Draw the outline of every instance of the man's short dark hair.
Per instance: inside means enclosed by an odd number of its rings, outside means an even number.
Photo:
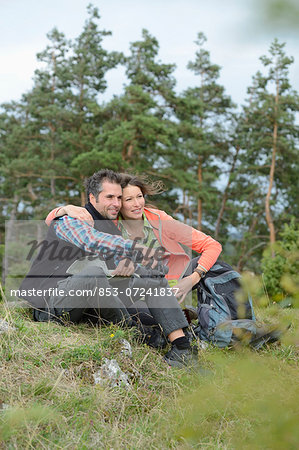
[[[100,193],[103,189],[102,185],[104,181],[121,185],[122,179],[119,173],[113,171],[109,169],[103,169],[95,173],[85,181],[85,186],[87,193],[87,197],[89,200],[89,194],[93,194],[96,199]]]

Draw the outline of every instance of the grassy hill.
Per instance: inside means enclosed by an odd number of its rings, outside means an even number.
[[[199,352],[200,368],[183,370],[169,368],[164,362],[162,353],[135,342],[129,332],[113,327],[95,328],[87,325],[63,326],[52,323],[35,323],[31,321],[29,311],[21,309],[7,310],[2,303],[0,316],[14,326],[15,330],[0,334],[0,434],[1,448],[47,448],[51,449],[70,448],[74,449],[95,448],[138,448],[263,449],[298,449],[299,438],[298,425],[299,414],[298,351],[298,331],[299,309],[280,310],[280,318],[293,324],[281,344],[272,345],[257,353],[249,349],[221,350],[211,347]],[[95,384],[93,375],[103,363],[104,358],[116,360],[121,368],[129,376],[129,386],[112,387],[109,383]],[[131,358],[122,353],[120,339],[124,337],[130,341],[133,351]],[[265,320],[274,320],[270,310],[261,310],[259,315]]]

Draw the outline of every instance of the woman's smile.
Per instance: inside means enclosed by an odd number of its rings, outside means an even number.
[[[123,189],[122,204],[121,213],[124,219],[141,219],[144,211],[145,200],[141,190],[139,187],[129,185]]]

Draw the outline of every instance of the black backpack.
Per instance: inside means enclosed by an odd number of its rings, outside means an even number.
[[[240,279],[241,275],[237,272],[228,264],[218,260],[200,281],[197,290],[197,295],[198,303],[197,310],[198,324],[194,330],[195,334],[202,340],[213,343],[219,347],[225,347],[231,344],[239,337],[245,333],[252,338],[256,335],[257,327],[251,298],[248,294],[245,302],[240,303],[237,299],[237,293],[241,288]]]

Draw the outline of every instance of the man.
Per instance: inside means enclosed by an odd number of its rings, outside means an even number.
[[[98,321],[98,312],[101,319],[108,322],[122,323],[128,326],[136,325],[118,294],[123,294],[130,291],[121,290],[107,279],[107,271],[102,263],[104,261],[110,274],[115,276],[130,277],[135,269],[133,262],[137,249],[135,242],[123,239],[119,230],[112,221],[117,218],[121,205],[122,192],[120,175],[105,168],[88,179],[86,184],[89,201],[85,207],[94,220],[93,226],[79,220],[64,216],[52,222],[46,240],[47,244],[39,253],[22,284],[21,289],[26,290],[35,287],[43,291],[43,297],[25,297],[34,307],[34,318],[39,321],[54,320],[69,320],[76,323],[92,313],[91,320]],[[164,294],[159,289],[146,294],[145,299],[150,312],[172,344],[172,348],[165,357],[169,365],[180,366],[191,360],[190,342],[182,329],[189,325],[174,295]],[[138,245],[140,262],[147,263],[149,258],[154,257],[155,251]],[[152,268],[156,265],[158,261],[153,261]],[[51,254],[55,245],[55,255]],[[82,266],[78,270],[78,262]]]

